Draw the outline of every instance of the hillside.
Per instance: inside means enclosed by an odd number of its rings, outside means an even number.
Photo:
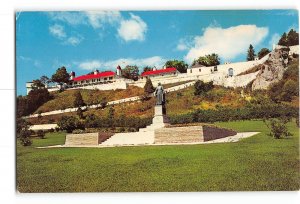
[[[264,89],[268,88],[270,84],[277,82],[282,79],[284,71],[287,69],[287,65],[295,62],[298,59],[289,58],[288,55],[288,51],[284,49],[277,49],[270,53],[270,57],[269,58],[264,64],[259,67],[260,71],[255,79],[252,84],[252,90],[263,89]]]

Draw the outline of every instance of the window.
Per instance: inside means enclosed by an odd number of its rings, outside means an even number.
[[[228,71],[228,76],[232,77],[234,73],[233,72],[233,68],[229,68]]]
[[[190,73],[192,73],[192,69],[190,69]]]
[[[199,72],[201,72],[201,69],[199,69]]]
[[[105,80],[107,80],[106,76],[104,79]]]
[[[112,80],[113,78],[114,77],[109,77],[109,80]]]
[[[214,66],[214,71],[218,71],[218,70],[217,66]]]

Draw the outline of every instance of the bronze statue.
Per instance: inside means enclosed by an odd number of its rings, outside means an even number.
[[[164,105],[165,101],[165,95],[164,90],[161,84],[162,83],[158,83],[158,86],[157,86],[155,91],[154,94],[156,97],[156,105]]]

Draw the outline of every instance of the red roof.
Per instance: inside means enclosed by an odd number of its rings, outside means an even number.
[[[115,72],[109,71],[104,71],[106,72],[102,72],[97,74],[89,74],[80,76],[73,78],[73,81],[79,81],[92,79],[96,79],[106,77],[114,76],[115,74]]]
[[[152,71],[147,71],[142,73],[141,76],[156,75],[164,73],[176,72],[177,70],[176,68],[172,67],[173,68],[168,68]]]

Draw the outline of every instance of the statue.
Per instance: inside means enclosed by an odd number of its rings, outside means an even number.
[[[165,97],[164,90],[161,84],[162,83],[158,83],[158,85],[155,90],[154,94],[156,97],[156,105],[164,105],[165,101]]]

